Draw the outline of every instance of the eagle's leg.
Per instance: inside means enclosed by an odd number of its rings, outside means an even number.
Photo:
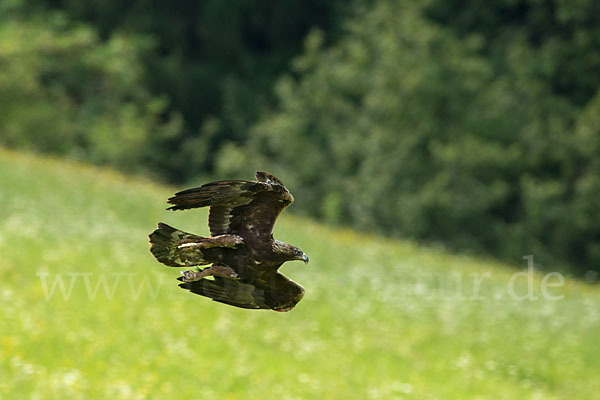
[[[212,237],[201,238],[201,240],[182,243],[177,246],[178,248],[183,249],[190,250],[199,249],[199,250],[212,248],[217,247],[235,248],[238,245],[243,243],[245,241],[240,236],[234,235],[225,234]]]
[[[205,277],[212,276],[217,276],[227,278],[237,278],[237,273],[233,269],[227,266],[221,265],[214,265],[210,267],[202,270],[190,270],[183,272],[183,282],[190,282],[197,281]]]

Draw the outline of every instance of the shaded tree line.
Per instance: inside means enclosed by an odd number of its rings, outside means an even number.
[[[295,0],[278,1],[262,0],[253,1],[237,0],[183,0],[172,2],[149,0],[117,1],[93,0],[84,2],[69,0],[18,0],[11,13],[20,16],[37,16],[42,20],[58,14],[70,21],[70,25],[84,24],[95,33],[99,44],[109,42],[116,37],[124,38],[137,54],[129,61],[131,69],[140,69],[141,76],[134,84],[165,102],[159,113],[163,121],[177,119],[178,128],[159,138],[156,134],[148,135],[145,146],[151,151],[147,158],[136,164],[169,181],[179,183],[203,176],[208,177],[213,174],[217,151],[224,142],[244,143],[248,136],[248,129],[273,99],[271,88],[275,79],[287,69],[289,60],[301,50],[303,39],[311,28],[318,27],[334,34],[337,20],[344,14],[341,1]],[[86,85],[91,76],[80,76],[79,85]],[[69,55],[77,59],[82,54],[73,49]],[[64,26],[67,35],[72,26]]]

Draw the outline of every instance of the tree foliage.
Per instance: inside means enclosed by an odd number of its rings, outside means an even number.
[[[280,170],[296,189],[299,209],[334,223],[349,223],[358,228],[375,229],[428,241],[438,241],[455,248],[483,251],[516,261],[532,252],[540,261],[557,269],[569,264],[580,270],[597,268],[600,228],[593,216],[596,209],[598,165],[593,154],[599,154],[597,120],[600,92],[582,108],[577,106],[582,93],[567,96],[548,83],[549,77],[539,74],[540,58],[546,50],[535,47],[519,35],[503,43],[501,63],[487,54],[488,38],[478,33],[458,35],[426,18],[423,10],[412,2],[383,0],[365,15],[359,15],[348,23],[346,35],[332,46],[323,47],[319,31],[308,37],[304,54],[293,64],[300,79],[284,78],[278,83],[279,107],[256,126],[247,147],[225,147],[220,158],[222,174],[247,172],[259,166]]]
[[[297,0],[274,1],[268,0],[181,0],[174,3],[148,0],[92,0],[83,2],[76,0],[23,0],[29,11],[46,13],[49,9],[57,9],[74,19],[93,27],[104,40],[123,34],[141,36],[153,45],[142,54],[144,73],[140,83],[156,95],[167,96],[167,110],[181,116],[182,124],[181,134],[163,142],[160,151],[163,155],[162,176],[172,182],[180,182],[200,176],[213,175],[216,151],[227,141],[242,143],[247,140],[249,128],[270,103],[272,82],[286,69],[290,59],[300,51],[303,38],[311,27],[319,27],[334,32],[337,18],[344,14],[341,1]]]
[[[180,126],[176,117],[166,119],[164,113],[167,100],[153,95],[140,83],[143,71],[140,61],[145,42],[132,37],[115,36],[104,42],[88,27],[68,22],[62,14],[52,13],[44,17],[18,18],[3,18],[0,27],[0,100],[2,111],[0,115],[1,143],[6,146],[51,153],[74,158],[86,159],[99,164],[110,164],[127,171],[146,171],[152,168],[154,150],[165,137],[178,134]]]

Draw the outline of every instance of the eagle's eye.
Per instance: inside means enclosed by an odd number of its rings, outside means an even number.
[[[294,254],[296,255],[294,256],[297,256],[301,255],[301,251],[299,250],[295,250]]]

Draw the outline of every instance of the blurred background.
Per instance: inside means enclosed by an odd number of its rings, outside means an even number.
[[[506,399],[553,400],[598,398],[600,369],[600,221],[600,2],[592,0],[329,0],[128,0],[0,0],[0,398],[5,399],[319,399]],[[196,234],[207,235],[207,211],[167,212],[165,200],[176,191],[217,179],[252,179],[256,170],[268,170],[284,181],[297,200],[276,223],[274,237],[300,247],[310,256],[310,264],[287,262],[280,270],[306,288],[306,296],[289,314],[243,310],[210,301],[177,288],[179,271],[157,263],[148,250],[147,236],[160,221]]]
[[[311,0],[257,1],[214,0],[165,2],[150,0],[119,1],[5,0],[0,4],[0,145],[83,160],[177,185],[196,184],[215,178],[250,178],[256,169],[275,170],[294,191],[297,201],[293,211],[329,223],[398,236],[518,262],[523,254],[536,254],[540,265],[581,275],[591,270],[600,272],[600,225],[597,218],[600,193],[600,3],[593,1],[532,0],[324,1]]]

